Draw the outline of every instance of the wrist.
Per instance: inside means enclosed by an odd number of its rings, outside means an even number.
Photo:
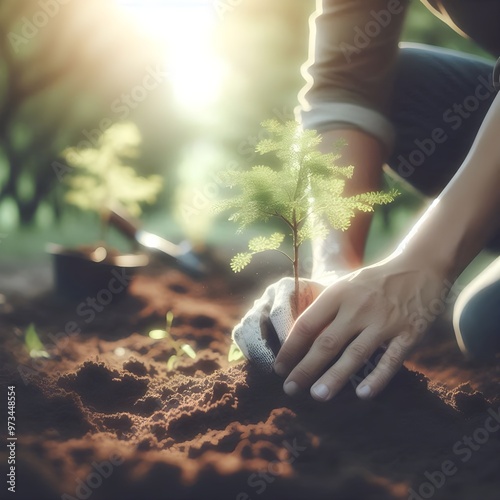
[[[402,255],[404,259],[426,268],[448,280],[455,281],[475,255],[469,244],[470,240],[467,236],[467,224],[455,224],[449,222],[453,219],[441,202],[438,197],[431,205],[425,213],[419,220],[399,246],[395,253]]]
[[[401,263],[402,267],[409,270],[431,275],[442,281],[455,282],[460,273],[457,266],[454,258],[439,251],[435,251],[435,242],[430,240],[425,243],[420,242],[406,246],[400,246],[390,258],[392,258]]]

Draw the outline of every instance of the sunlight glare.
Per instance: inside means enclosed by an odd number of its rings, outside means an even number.
[[[211,2],[207,0],[116,0],[118,4],[130,14],[143,30],[166,49],[166,67],[173,90],[176,101],[186,111],[194,112],[207,107],[215,101],[219,94],[225,74],[223,63],[216,54],[212,38],[216,24],[216,16]]]

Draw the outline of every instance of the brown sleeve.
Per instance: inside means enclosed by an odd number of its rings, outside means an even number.
[[[400,35],[409,0],[317,0],[317,9],[311,23],[310,55],[305,73],[307,83],[300,95],[302,121],[305,127],[320,130],[338,128],[339,124],[365,129],[390,147],[392,127],[387,118],[387,109],[392,88],[392,79]]]

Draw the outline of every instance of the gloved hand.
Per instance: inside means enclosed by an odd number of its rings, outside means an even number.
[[[246,314],[238,325],[233,329],[232,338],[241,350],[246,358],[253,362],[265,372],[272,372],[275,357],[290,331],[296,319],[319,295],[327,285],[338,279],[338,275],[330,272],[321,282],[304,279],[299,280],[299,311],[295,313],[295,302],[294,298],[295,286],[293,278],[284,278],[269,286],[265,291],[261,298],[255,301],[253,306]]]

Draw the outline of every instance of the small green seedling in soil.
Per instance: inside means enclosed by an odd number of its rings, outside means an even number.
[[[243,353],[237,344],[233,342],[230,347],[228,355],[228,362],[236,362],[245,357]]]
[[[105,240],[108,224],[110,207],[121,205],[133,216],[137,217],[142,213],[141,204],[146,203],[154,203],[162,187],[163,182],[161,177],[157,175],[146,177],[139,176],[131,165],[139,155],[139,148],[141,141],[140,132],[134,124],[126,122],[113,125],[100,136],[98,147],[81,149],[73,148],[66,149],[63,154],[67,162],[75,170],[66,179],[68,189],[65,196],[67,202],[85,211],[97,212],[100,216],[101,228],[101,241]]]
[[[149,332],[149,337],[156,340],[167,339],[175,349],[176,353],[169,358],[167,362],[167,370],[169,371],[173,370],[177,366],[179,357],[185,355],[186,355],[193,359],[196,359],[196,354],[192,347],[188,344],[182,344],[181,342],[174,340],[170,333],[174,317],[173,311],[169,311],[166,315],[166,326],[165,330],[153,330]]]
[[[255,222],[265,222],[272,218],[280,219],[287,227],[292,241],[292,252],[288,253],[279,249],[286,235],[277,231],[269,237],[259,236],[250,240],[247,252],[237,253],[230,262],[233,272],[239,272],[249,264],[255,254],[269,250],[279,251],[292,263],[295,282],[295,311],[298,311],[299,269],[299,249],[306,240],[325,239],[329,231],[324,220],[334,229],[347,230],[356,212],[372,212],[375,204],[388,204],[398,195],[396,189],[389,192],[370,192],[349,196],[343,195],[346,180],[353,176],[353,166],[342,167],[335,165],[341,154],[321,154],[318,149],[322,137],[314,130],[300,130],[296,122],[292,121],[282,124],[275,119],[262,123],[269,137],[257,143],[256,150],[259,154],[275,153],[280,167],[274,168],[264,165],[258,165],[247,171],[231,170],[223,172],[221,178],[229,188],[238,188],[239,193],[217,204],[216,211],[232,211],[229,219],[239,225],[238,233]]]
[[[27,328],[25,334],[25,345],[28,351],[31,358],[50,358],[50,354],[46,351],[44,346],[40,339],[33,322]]]

